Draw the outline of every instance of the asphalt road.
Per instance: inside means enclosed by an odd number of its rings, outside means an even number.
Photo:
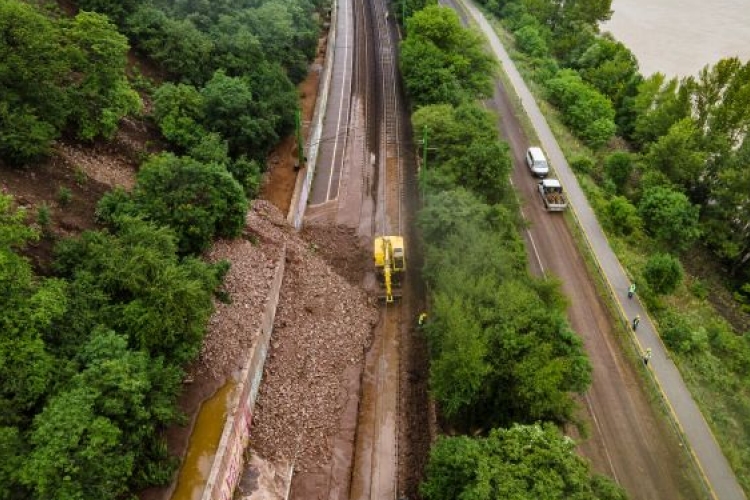
[[[643,409],[629,401],[627,406],[638,414],[622,415],[627,409],[611,407],[619,400],[641,398],[632,386],[637,380],[628,375],[609,327],[592,308],[602,301],[590,283],[572,283],[568,280],[578,274],[570,272],[579,256],[565,262],[560,261],[560,256],[567,251],[575,253],[559,224],[550,224],[541,220],[544,229],[536,232],[537,249],[542,248],[539,266],[548,258],[554,273],[562,278],[564,289],[571,300],[570,316],[573,326],[583,336],[594,366],[594,384],[586,397],[595,425],[594,439],[601,439],[604,444],[589,452],[604,455],[612,470],[612,475],[636,498],[676,498],[679,491],[688,496],[689,490],[683,485],[674,490],[663,486],[670,476],[663,476],[663,464],[654,459],[663,453],[653,449],[650,441],[658,427],[652,416],[644,418]],[[628,278],[614,253],[543,115],[507,53],[487,21],[473,5],[465,3],[465,7],[489,41],[492,51],[501,63],[532,124],[547,155],[567,193],[571,209],[578,220],[611,292],[615,298],[625,322],[640,314],[641,321],[634,337],[639,350],[652,349],[653,355],[648,368],[661,390],[674,417],[687,439],[698,464],[706,478],[713,497],[730,500],[746,498],[734,474],[657,333],[653,324],[637,298],[627,299]],[[516,175],[523,164],[516,144],[511,139],[517,168],[513,178],[528,186],[528,176]],[[597,385],[603,374],[609,374],[607,384],[617,384],[605,390]],[[545,213],[543,219],[559,219],[556,215]],[[607,352],[615,358],[599,359],[600,355]],[[540,204],[539,200],[530,199],[526,188],[527,202]],[[644,440],[639,446],[632,446],[632,440]],[[540,221],[530,216],[536,228]],[[619,377],[612,377],[613,372],[622,372]],[[527,215],[540,210],[526,210]],[[595,344],[606,344],[592,350]],[[617,411],[621,416],[611,415]],[[597,333],[602,338],[595,340]]]

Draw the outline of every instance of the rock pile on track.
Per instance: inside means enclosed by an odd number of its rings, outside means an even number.
[[[368,269],[369,255],[350,230],[322,225],[309,228],[301,235],[289,227],[279,210],[269,203],[258,200],[249,214],[244,239],[218,242],[210,253],[211,260],[226,259],[233,263],[225,281],[225,288],[232,299],[232,304],[217,304],[197,370],[214,377],[225,376],[240,367],[244,359],[242,355],[253,340],[282,248],[286,246],[286,268],[267,362],[253,420],[252,443],[254,449],[269,459],[296,459],[296,470],[305,471],[329,459],[331,439],[336,432],[344,402],[347,398],[343,375],[348,366],[362,365],[378,315],[376,300],[356,285]],[[343,270],[344,277],[328,261]]]

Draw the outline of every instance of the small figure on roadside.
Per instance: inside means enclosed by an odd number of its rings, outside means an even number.
[[[628,290],[628,298],[631,299],[635,293],[636,289],[636,287],[635,283],[631,283],[631,284]]]
[[[640,322],[640,316],[638,315],[636,315],[633,320],[632,323],[632,327],[634,331],[636,330]]]
[[[427,313],[423,311],[418,317],[418,326],[420,327],[424,326],[424,324],[427,318]]]
[[[643,359],[644,365],[648,365],[650,358],[651,360],[652,354],[652,350],[649,346],[649,348],[647,348],[643,356]]]

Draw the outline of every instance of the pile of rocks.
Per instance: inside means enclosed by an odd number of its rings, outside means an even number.
[[[232,303],[217,305],[197,368],[196,376],[225,377],[241,367],[246,351],[255,338],[268,291],[283,248],[287,249],[287,263],[268,358],[255,410],[252,434],[252,447],[262,455],[271,459],[296,459],[296,471],[306,471],[329,459],[332,438],[336,434],[344,403],[348,398],[344,376],[348,367],[361,367],[378,315],[376,300],[356,284],[369,268],[369,254],[350,230],[322,225],[307,229],[303,235],[293,230],[273,205],[259,200],[253,204],[243,239],[216,242],[209,256],[212,261],[226,259],[233,264],[225,280],[225,289]]]
[[[307,230],[303,238],[297,233],[288,233],[273,217],[265,220],[276,227],[276,231],[259,233],[262,239],[284,240],[287,245],[287,265],[269,355],[256,407],[252,435],[253,448],[270,459],[294,459],[296,471],[304,472],[327,461],[331,454],[330,444],[337,431],[344,404],[348,398],[344,373],[350,367],[361,368],[378,314],[376,301],[363,290],[340,275],[328,262],[355,262],[362,251],[351,231],[321,226]],[[346,265],[348,277],[354,282],[356,263]],[[370,259],[359,259],[360,275],[367,269]]]

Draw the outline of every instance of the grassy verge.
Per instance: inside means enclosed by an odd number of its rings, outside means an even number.
[[[750,390],[742,377],[727,369],[724,362],[708,349],[688,353],[670,352],[687,385],[746,492],[750,491]],[[665,298],[644,297],[658,329],[670,315],[680,316],[691,331],[704,332],[710,338],[712,330],[731,330],[730,326],[706,299],[700,282],[688,277],[675,293]],[[512,36],[495,21],[490,21],[528,85],[566,157],[585,156],[600,164],[603,154],[594,152],[582,144],[562,123],[560,113],[543,99],[543,91],[530,77],[530,70],[525,57],[513,48]],[[632,335],[626,327],[627,319],[623,318],[608,287],[599,274],[599,269],[582,234],[572,215],[568,214],[568,220],[599,290],[606,293],[608,305],[620,342],[634,361],[639,359]],[[607,233],[610,244],[626,271],[632,276],[640,276],[640,271],[650,256],[652,246],[648,238],[641,234],[626,238]],[[604,219],[602,208],[607,197],[590,174],[575,172],[578,180],[600,220]],[[530,138],[536,136],[529,120],[521,108],[518,99],[514,96],[513,102],[524,129]],[[653,399],[659,399],[662,411],[666,414],[670,413],[655,382],[651,379],[651,392]],[[504,73],[500,71],[500,77],[509,92],[513,91]],[[670,418],[675,431],[684,442],[684,437],[675,422]],[[650,371],[642,370],[645,377],[651,378]]]

